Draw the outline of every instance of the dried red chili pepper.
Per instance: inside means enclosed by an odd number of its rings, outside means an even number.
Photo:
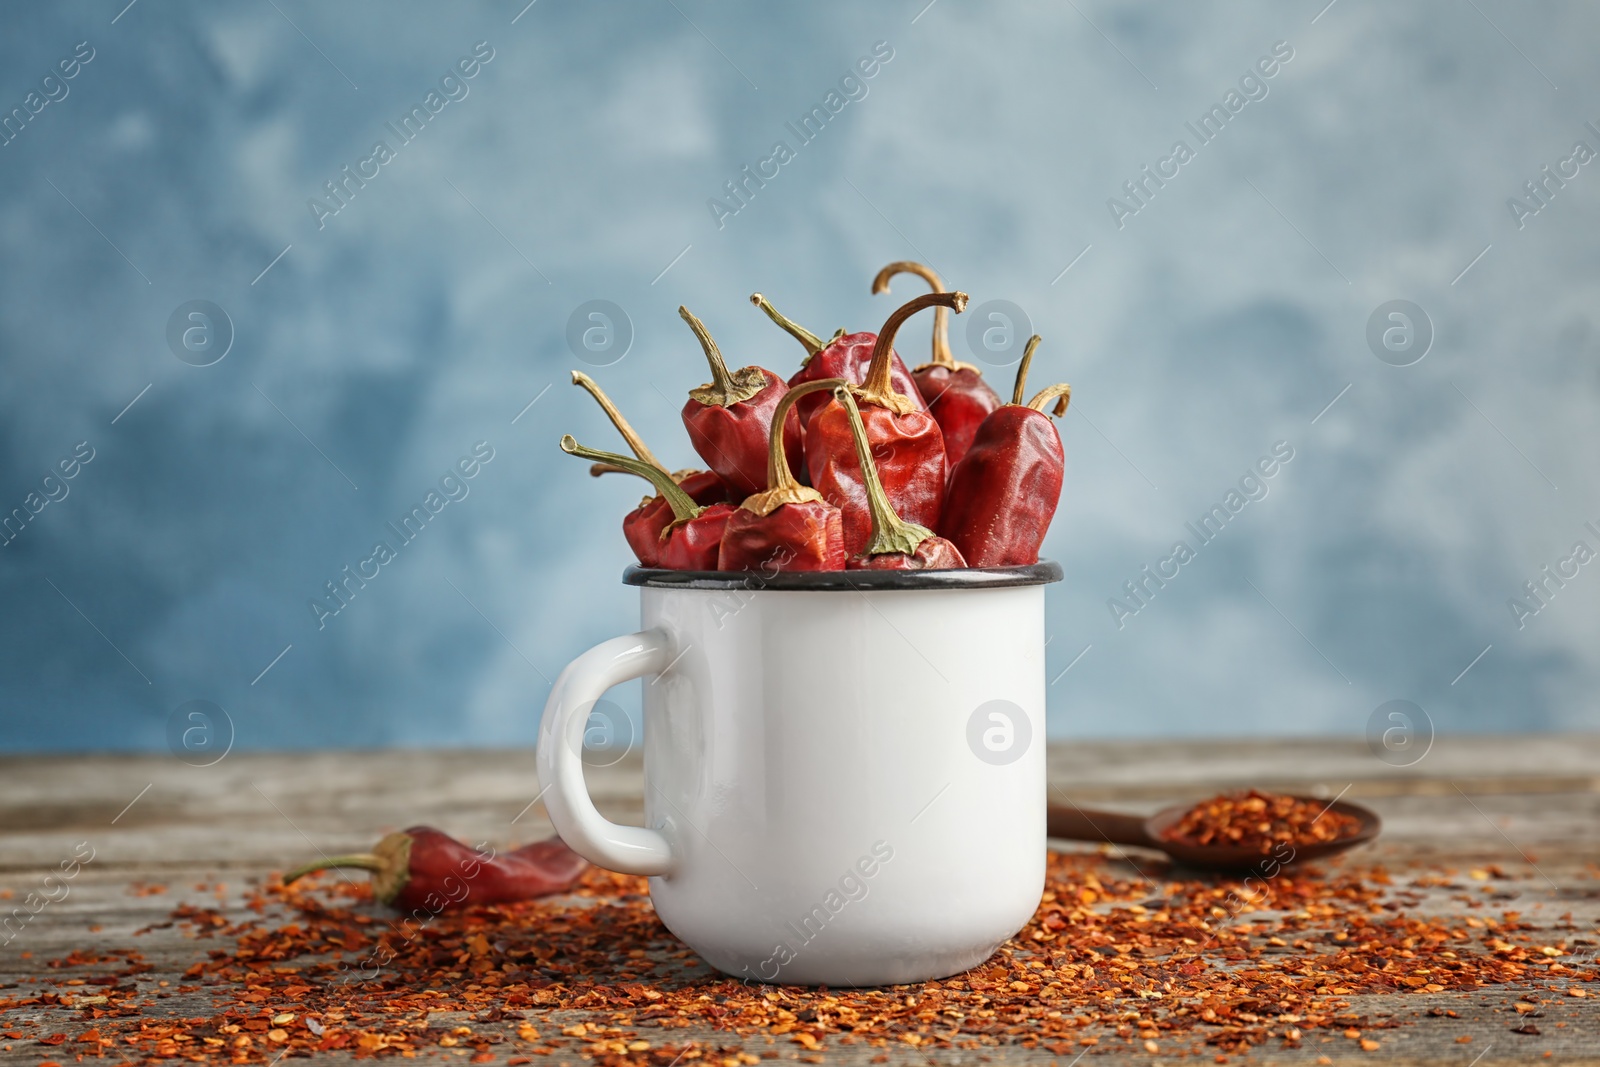
[[[972,568],[1034,564],[1059,500],[1064,474],[1064,455],[1059,434],[1043,407],[1054,398],[1056,416],[1066,413],[1071,387],[1063,383],[1044,388],[1024,405],[1022,399],[1029,365],[1041,339],[1036,335],[1029,339],[1018,372],[1011,402],[995,410],[981,424],[970,449],[950,474],[939,531],[954,543]]]
[[[589,864],[556,836],[503,854],[485,853],[431,827],[417,826],[384,836],[370,853],[336,856],[302,866],[284,875],[285,886],[312,872],[335,868],[355,868],[370,871],[374,899],[403,911],[422,909],[437,912],[460,906],[521,901],[565,891],[572,887]]]
[[[787,433],[770,432],[766,490],[747,497],[729,520],[724,530],[718,566],[723,571],[829,571],[845,569],[846,557],[840,508],[824,500],[821,493],[796,481],[785,453]],[[824,379],[799,385],[783,395],[772,415],[773,423],[790,416],[796,403],[809,394],[847,384],[843,379]]]
[[[864,384],[851,389],[858,404],[885,493],[894,510],[905,520],[936,530],[943,501],[946,467],[943,437],[937,422],[916,401],[895,389],[891,381],[892,342],[901,324],[915,312],[932,307],[966,308],[966,293],[922,295],[901,306],[887,319],[876,339]],[[847,409],[831,396],[806,425],[807,461],[811,484],[842,510],[846,551],[853,556],[863,551],[871,535],[872,523],[864,480]]]
[[[775,408],[789,387],[779,375],[755,365],[730,372],[715,342],[701,320],[680,305],[679,313],[695,333],[711,367],[713,382],[691,389],[681,417],[695,449],[728,486],[731,500],[738,500],[765,488],[768,439]],[[793,462],[802,462],[802,433],[799,415],[790,412],[784,424],[784,445]]]
[[[841,330],[826,342],[779,313],[761,293],[755,293],[749,299],[775,323],[799,341],[808,352],[800,370],[789,379],[788,386],[793,388],[806,382],[832,378],[843,378],[855,385],[863,384],[878,336],[869,332],[846,334]],[[900,357],[891,350],[889,357],[891,383],[895,390],[913,400],[918,411],[926,408],[910,374]],[[829,401],[825,394],[816,394],[800,402],[797,411],[802,428],[808,427],[815,412]]]
[[[862,470],[871,520],[871,537],[863,553],[850,557],[846,565],[847,569],[911,570],[964,568],[967,564],[953,544],[925,527],[902,520],[889,502],[878,475],[860,411],[847,386],[835,389],[834,396],[845,408],[849,418],[859,462]]]
[[[648,567],[661,566],[660,546],[663,533],[676,517],[669,502],[660,494],[643,498],[640,504],[625,515],[622,522],[624,537],[642,565]],[[638,473],[608,464],[595,464],[590,472],[597,475],[612,470],[623,473]],[[721,483],[719,477],[717,484],[720,497]],[[697,474],[710,474],[710,472],[697,472]],[[594,470],[601,466],[605,470]],[[696,500],[691,493],[690,500]]]
[[[643,497],[640,505],[625,515],[622,523],[624,536],[643,566],[658,567],[660,534],[674,519],[672,508],[661,495]],[[595,399],[636,457],[659,470],[666,470],[598,384],[583,372],[572,371],[573,383],[582,387]],[[679,470],[669,475],[698,505],[708,505],[729,500],[728,488],[716,472],[700,470]],[[594,463],[590,469],[591,475],[597,477],[607,473],[639,473],[610,463]]]
[[[948,342],[948,309],[940,308],[935,311],[931,361],[914,368],[911,373],[921,397],[940,426],[945,442],[947,462],[952,467],[965,455],[982,420],[1003,403],[983,378],[980,369],[973,364],[955,361]],[[931,268],[913,261],[897,261],[884,267],[873,280],[872,293],[888,293],[890,280],[896,273],[912,273],[924,279],[937,294],[946,290],[942,280]]]
[[[717,570],[720,542],[724,527],[734,510],[731,504],[723,502],[699,506],[661,469],[638,459],[583,447],[570,435],[564,435],[559,443],[562,450],[572,455],[613,465],[648,479],[671,509],[671,518],[660,531],[655,548],[655,562],[648,562],[642,552],[636,551],[642,565],[683,570]],[[642,505],[640,510],[648,510],[649,505]]]

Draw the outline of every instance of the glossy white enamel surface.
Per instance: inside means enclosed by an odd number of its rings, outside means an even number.
[[[914,982],[951,974],[979,963],[1023,925],[1039,903],[1045,860],[1043,586],[994,589],[820,592],[641,589],[644,632],[597,646],[562,673],[541,728],[539,764],[553,822],[569,844],[601,866],[652,874],[651,894],[663,923],[713,965],[737,977],[790,983],[848,985]],[[659,835],[605,823],[583,793],[577,747],[587,709],[608,684],[643,675],[647,826]],[[971,723],[980,707],[997,701],[1003,718]]]

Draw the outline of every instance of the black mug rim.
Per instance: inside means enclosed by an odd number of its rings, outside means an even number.
[[[1064,579],[1062,567],[1051,559],[1024,566],[920,571],[864,570],[765,573],[761,572],[686,571],[630,566],[623,573],[623,584],[647,588],[701,590],[855,592],[874,590],[928,590],[985,589],[1047,585]]]

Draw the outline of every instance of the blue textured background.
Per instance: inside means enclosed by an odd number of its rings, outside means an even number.
[[[0,743],[7,748],[161,748],[172,709],[199,697],[227,708],[243,748],[530,742],[550,679],[572,655],[637,621],[617,518],[640,494],[632,480],[592,481],[554,445],[563,430],[609,448],[614,441],[592,403],[567,384],[566,319],[584,301],[607,298],[626,309],[637,335],[626,359],[593,372],[674,466],[692,461],[676,412],[705,364],[673,310],[684,301],[705,318],[731,359],[792,372],[799,350],[744,302],[757,287],[816,330],[875,328],[890,304],[866,285],[883,261],[924,257],[975,300],[1015,300],[1045,337],[1035,381],[1071,380],[1067,490],[1046,549],[1069,573],[1049,594],[1052,735],[1359,733],[1382,701],[1414,699],[1443,731],[1596,728],[1600,567],[1586,567],[1521,629],[1506,602],[1600,523],[1596,213],[1600,179],[1588,165],[1519,229],[1506,202],[1600,123],[1599,13],[1584,4],[1299,2],[1214,5],[905,3],[782,8],[665,0],[627,5],[255,2],[213,5],[114,0],[0,12],[0,110],[15,107],[83,40],[95,56],[0,152],[1,509],[20,507],[51,465],[87,440],[96,456],[0,554]],[[1107,604],[1279,440],[1296,450],[1270,488],[1120,630]],[[396,560],[320,631],[307,603],[480,440],[495,458]],[[1119,230],[1106,201],[1170,146],[1280,40],[1294,53],[1255,100]],[[307,204],[482,40],[495,58],[322,229]],[[754,164],[880,40],[894,59],[722,229],[706,205],[745,164]],[[1401,369],[1377,360],[1364,336],[1374,308],[1400,297],[1424,306],[1437,333],[1426,359]],[[198,298],[223,306],[237,334],[225,360],[200,369],[176,359],[164,336],[175,307]],[[926,322],[903,334],[902,352],[921,353]]]

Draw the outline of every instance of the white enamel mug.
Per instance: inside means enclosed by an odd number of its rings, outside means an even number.
[[[1023,927],[1038,905],[1045,875],[1045,733],[1044,585],[1061,579],[1060,566],[1045,562],[1028,567],[932,572],[860,571],[761,575],[629,569],[624,580],[641,588],[642,631],[599,644],[570,663],[553,686],[539,731],[538,770],[548,812],[562,839],[591,862],[615,871],[649,876],[652,901],[664,925],[720,972],[757,981],[841,986],[913,983],[975,967]],[[589,713],[608,688],[638,677],[643,683],[645,827],[620,826],[600,816],[585,787],[581,749]]]

